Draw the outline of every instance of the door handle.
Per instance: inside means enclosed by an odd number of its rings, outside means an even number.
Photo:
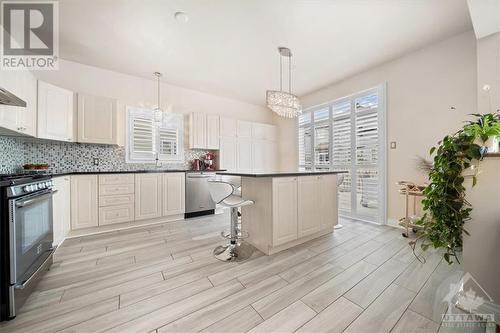
[[[47,193],[42,196],[37,198],[31,199],[21,202],[15,203],[16,207],[22,208],[41,201],[45,200],[48,197],[46,196],[51,196],[58,192],[58,190],[54,190],[53,192]]]

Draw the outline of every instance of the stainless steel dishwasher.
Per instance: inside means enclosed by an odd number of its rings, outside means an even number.
[[[186,172],[186,183],[185,218],[187,218],[205,215],[214,214],[216,205],[212,199],[209,191],[208,180],[215,178],[215,172],[196,171],[194,172]]]

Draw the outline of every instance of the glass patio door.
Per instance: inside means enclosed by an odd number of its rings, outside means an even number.
[[[299,168],[303,170],[320,170],[329,169],[346,171],[343,177],[343,181],[339,188],[339,213],[344,216],[382,224],[386,224],[386,164],[385,149],[386,145],[385,126],[385,85],[377,87],[307,110],[298,120]]]

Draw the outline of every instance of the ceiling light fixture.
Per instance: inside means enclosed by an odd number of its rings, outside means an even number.
[[[278,51],[280,55],[280,91],[270,90],[266,91],[266,98],[267,106],[274,112],[283,117],[290,118],[296,117],[302,114],[302,106],[297,96],[291,93],[291,60],[292,54],[290,49],[285,47],[279,47]],[[283,91],[283,57],[288,58],[288,71],[289,69],[288,78],[289,79],[288,86],[288,92]]]
[[[156,76],[157,80],[157,105],[154,110],[154,121],[157,125],[161,125],[163,121],[163,110],[161,109],[160,98],[160,79],[162,75],[160,72],[154,72],[153,74]]]

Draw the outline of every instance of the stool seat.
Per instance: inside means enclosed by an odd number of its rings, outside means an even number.
[[[224,207],[230,208],[237,207],[241,207],[251,205],[255,204],[254,203],[254,201],[250,200],[246,200],[241,197],[242,196],[235,195],[231,195],[227,197],[222,201],[219,204]]]

